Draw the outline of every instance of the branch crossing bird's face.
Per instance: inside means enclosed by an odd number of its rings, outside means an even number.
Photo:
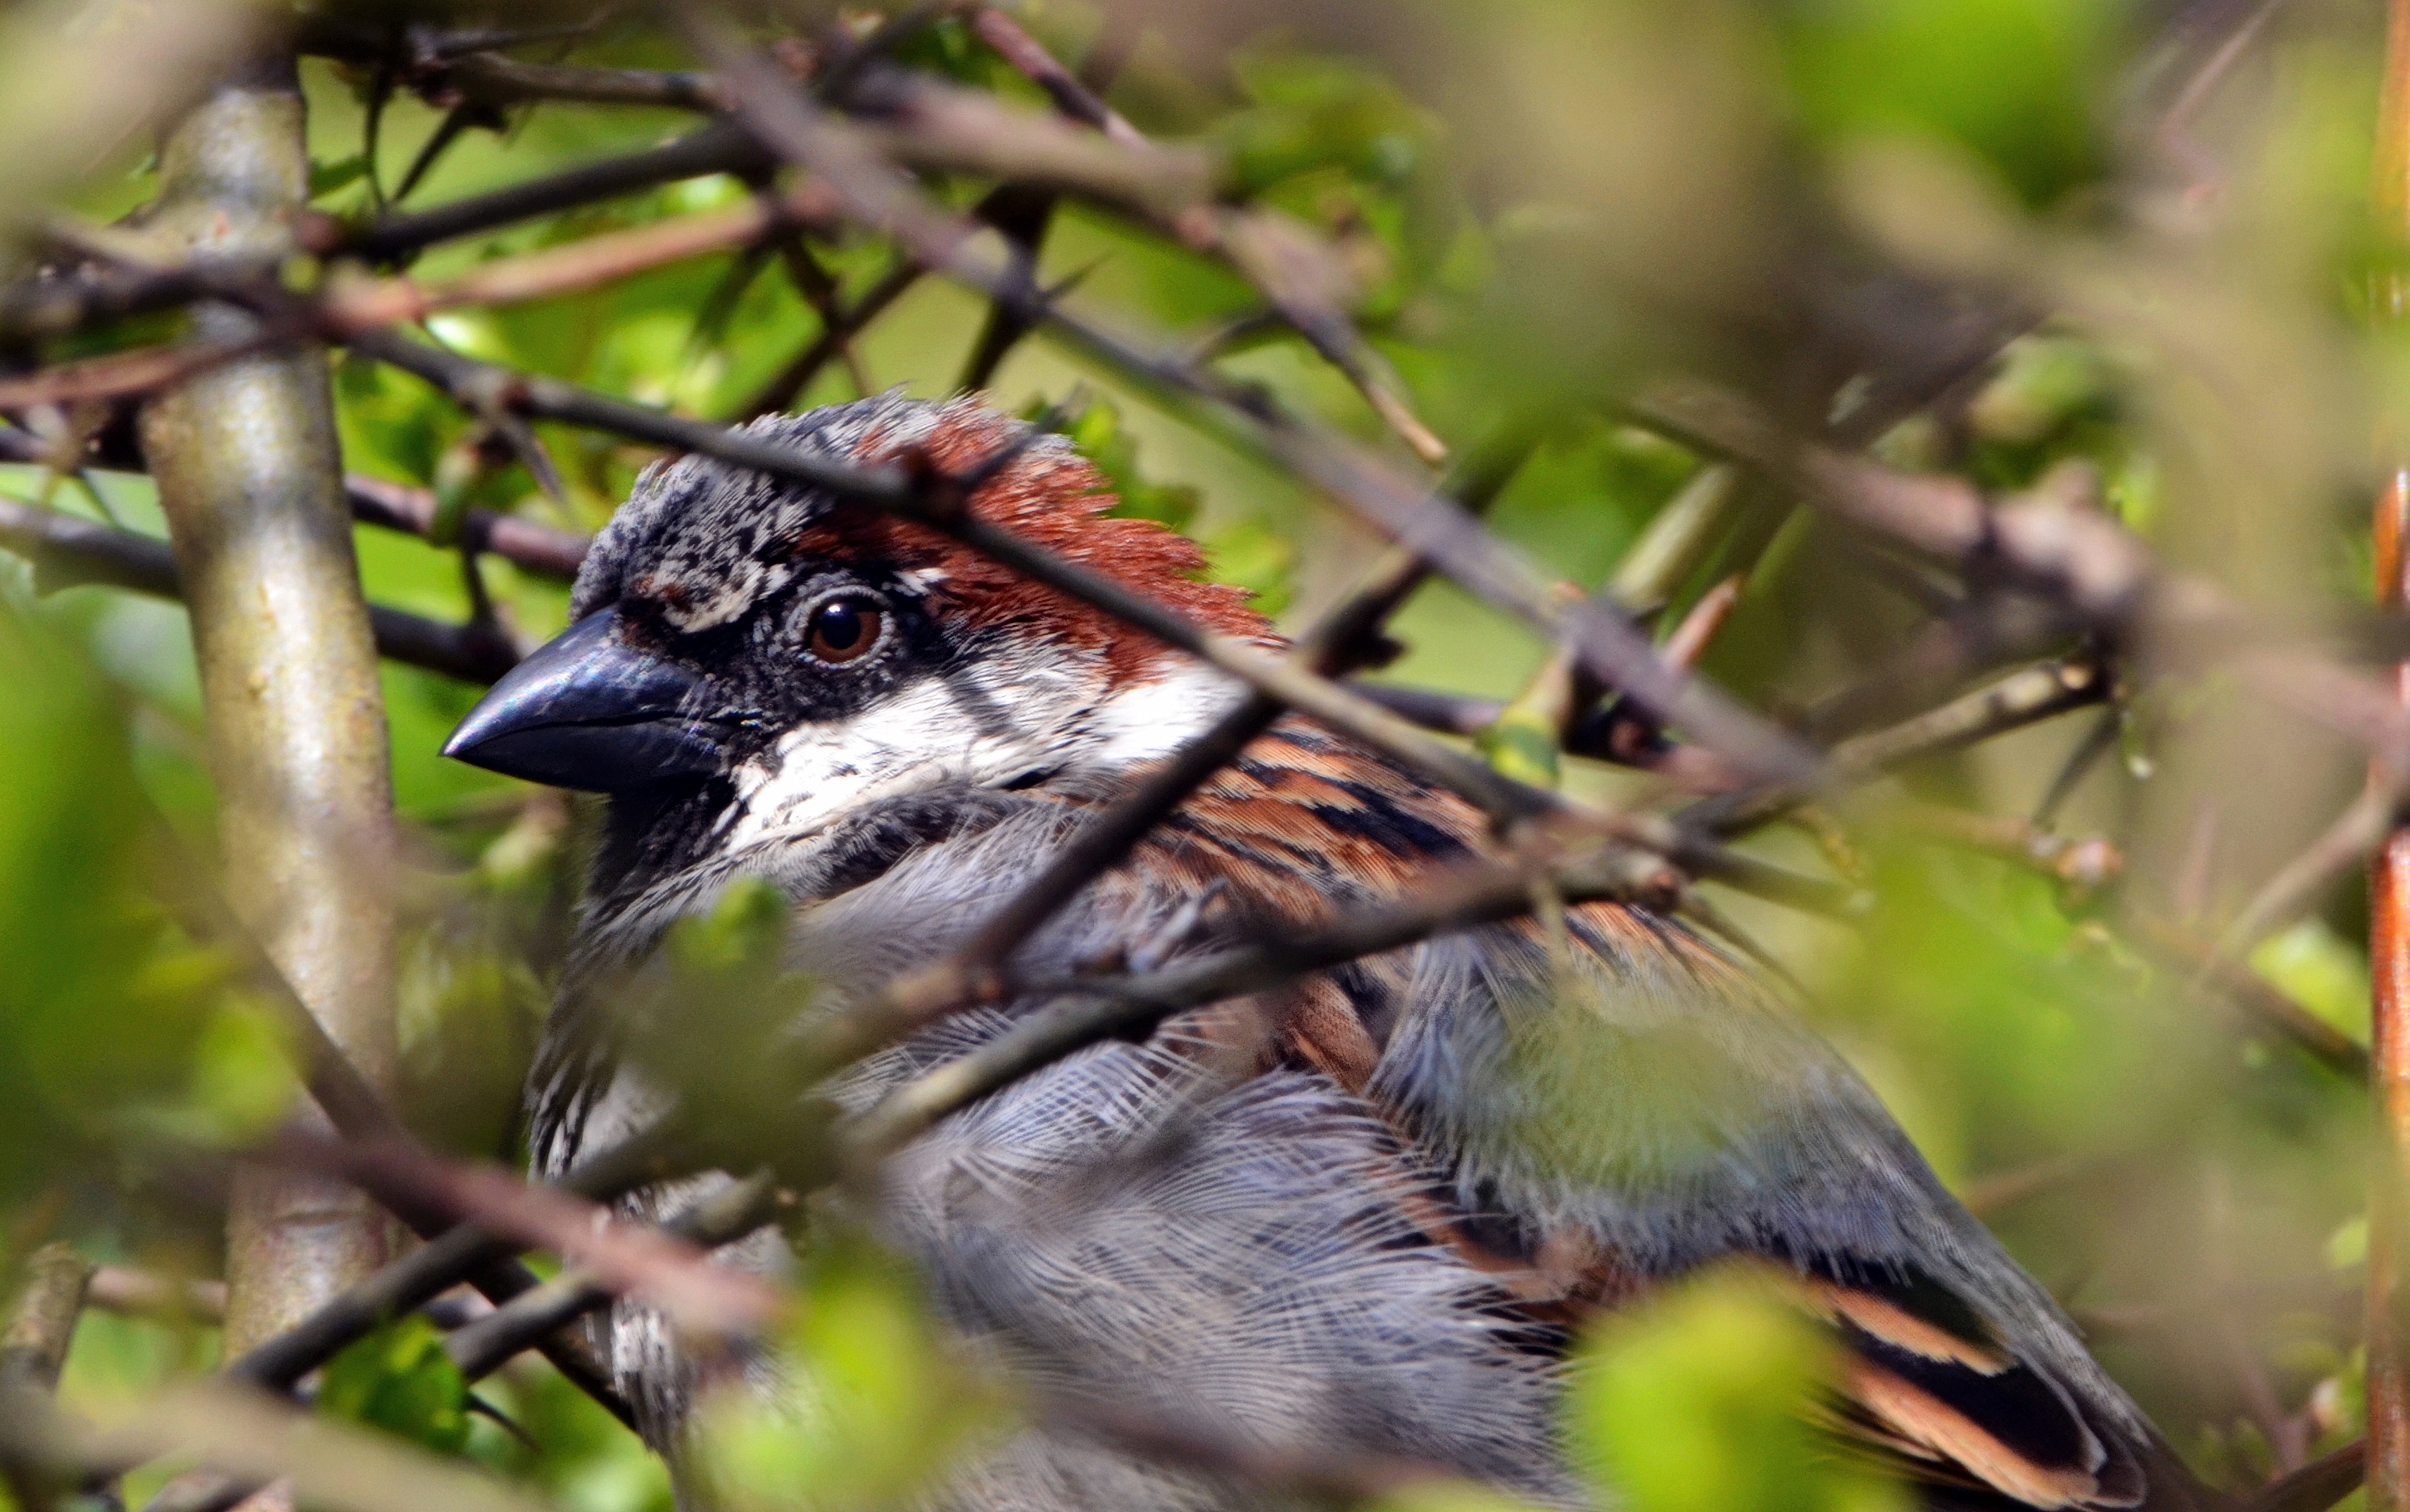
[[[1227,680],[1108,618],[930,531],[820,492],[693,456],[649,469],[591,551],[573,592],[572,628],[508,674],[450,737],[446,755],[554,785],[704,806],[717,850],[809,834],[878,799],[953,783],[1010,789],[1167,754],[1236,696]],[[1067,445],[963,400],[938,405],[890,397],[754,423],[751,435],[865,464],[905,458],[960,477],[1019,446],[970,501],[973,512],[1076,561],[1142,589],[1212,630],[1270,642],[1270,632],[1237,589],[1196,580],[1202,559],[1187,540],[1149,522],[1109,518],[1098,474]]]

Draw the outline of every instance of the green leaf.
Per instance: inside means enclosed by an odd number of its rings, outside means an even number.
[[[1291,575],[1296,560],[1296,543],[1268,521],[1259,518],[1241,520],[1210,532],[1201,542],[1207,558],[1206,576],[1242,588],[1250,591],[1254,608],[1269,617],[1276,617],[1287,607],[1295,595]]]
[[[1560,779],[1560,749],[1555,723],[1538,710],[1513,705],[1475,736],[1475,745],[1495,770],[1513,779],[1538,787],[1555,789]]]
[[[468,1438],[468,1383],[443,1350],[442,1335],[425,1317],[413,1314],[394,1321],[346,1348],[327,1366],[316,1405],[320,1413],[377,1428],[442,1453],[458,1453]]]
[[[1612,1316],[1591,1331],[1579,1355],[1567,1414],[1574,1452],[1606,1503],[1638,1512],[1894,1512],[1909,1505],[1901,1486],[1837,1459],[1807,1418],[1830,1380],[1834,1345],[1829,1337],[1759,1276],[1735,1268],[1676,1287],[1637,1313]]]
[[[915,1504],[966,1444],[998,1426],[999,1404],[992,1381],[949,1344],[931,1319],[907,1266],[856,1235],[840,1233],[812,1246],[792,1326],[782,1342],[783,1376],[807,1410],[764,1401],[750,1389],[736,1387],[704,1402],[699,1415],[719,1504],[734,1512],[769,1512],[800,1505],[822,1508],[881,1507]]]
[[[1105,477],[1117,502],[1106,512],[1112,516],[1153,520],[1176,531],[1186,531],[1200,507],[1201,495],[1192,485],[1159,485],[1146,479],[1138,468],[1138,442],[1125,428],[1119,409],[1108,400],[1095,400],[1059,424],[1062,431]],[[1041,400],[1034,400],[1024,410],[1024,418],[1038,419],[1049,407]]]
[[[2250,954],[2250,967],[2332,1026],[2365,1042],[2370,1029],[2371,981],[2365,952],[2360,947],[2343,938],[2320,918],[2306,919],[2262,942]]]
[[[369,170],[369,162],[364,153],[332,162],[321,162],[313,159],[311,165],[308,194],[310,197],[316,198],[339,190],[365,177]]]
[[[1792,22],[1786,52],[1802,117],[1812,132],[1828,137],[1909,134],[1950,141],[1979,154],[2030,207],[2047,206],[2104,171],[2109,162],[2102,110],[2121,6],[2092,0],[1827,0],[1785,7]]]
[[[775,884],[758,878],[741,878],[728,885],[707,912],[680,920],[671,930],[671,950],[682,971],[715,977],[726,977],[767,966],[775,967],[784,938],[789,904]]]

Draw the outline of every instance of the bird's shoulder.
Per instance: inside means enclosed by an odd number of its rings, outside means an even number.
[[[1844,1361],[1824,1421],[1848,1451],[1872,1458],[1918,1484],[1929,1504],[1962,1508],[2201,1509],[2208,1497],[2117,1390],[2092,1367],[2054,1310],[1984,1237],[1974,1267],[1921,1266],[1912,1253],[1870,1254],[1822,1239],[1816,1223],[1783,1219],[1802,1192],[1782,1193],[1722,1245],[1722,1263],[1747,1265],[1832,1330]],[[1536,987],[1546,973],[1545,930],[1528,922],[1471,931],[1456,944],[1464,970],[1433,969],[1430,951],[1395,952],[1317,975],[1293,988],[1282,1010],[1278,1060],[1326,1076],[1395,1125],[1401,1143],[1424,1149],[1437,1179],[1400,1189],[1396,1205],[1428,1239],[1487,1275],[1524,1316],[1568,1338],[1598,1313],[1630,1306],[1702,1261],[1640,1254],[1609,1227],[1584,1223],[1578,1201],[1547,1214],[1503,1211],[1501,1187],[1469,1183],[1445,1134],[1398,1098],[1404,1038],[1461,1036],[1462,1025],[1435,1031],[1433,1019],[1496,1016],[1516,981]],[[1156,890],[1219,882],[1260,913],[1311,925],[1354,905],[1399,895],[1483,848],[1481,817],[1467,805],[1345,742],[1293,720],[1277,726],[1199,790],[1134,858]],[[1806,1097],[1805,1121],[1779,1138],[1820,1139],[1822,1119],[1912,1164],[1885,1200],[1931,1205],[1953,1240],[1982,1232],[1929,1177],[1912,1149],[1833,1053],[1798,1025],[1766,1016],[1771,992],[1752,972],[1677,923],[1639,908],[1596,903],[1573,909],[1562,938],[1594,979],[1680,1001],[1676,1012],[1733,1019],[1776,1041],[1767,1058],[1733,1057],[1735,1084],[1754,1089],[1769,1059],[1801,1058],[1806,1080],[1835,1079],[1842,1095]],[[2031,1292],[2002,1309],[1996,1288]],[[1456,1001],[1429,1000],[1455,984]],[[1775,1100],[1799,1084],[1783,1079]]]

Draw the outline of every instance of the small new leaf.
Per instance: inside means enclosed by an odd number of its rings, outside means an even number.
[[[441,1335],[428,1319],[414,1314],[396,1320],[341,1351],[327,1368],[316,1403],[320,1413],[377,1428],[442,1453],[458,1453],[467,1441],[469,1389],[465,1378],[444,1352]]]

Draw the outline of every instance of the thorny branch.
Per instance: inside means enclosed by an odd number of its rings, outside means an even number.
[[[1790,775],[1809,769],[1814,759],[1791,739],[1705,685],[1669,671],[1634,626],[1600,605],[1563,602],[1535,569],[1458,510],[1423,507],[1430,493],[1342,441],[1279,410],[1266,395],[1228,385],[1169,355],[1155,355],[1077,317],[1028,289],[1006,261],[981,251],[974,226],[945,211],[903,182],[854,128],[818,110],[768,65],[705,33],[702,37],[746,123],[796,165],[821,177],[835,190],[848,216],[894,237],[915,258],[1058,333],[1140,386],[1207,403],[1206,414],[1235,428],[1238,438],[1337,500],[1480,596],[1512,611],[1576,650],[1591,672],[1665,723],[1687,729],[1717,753],[1753,772]]]
[[[1690,870],[1836,900],[1705,843],[1772,818],[1812,792],[2099,700],[2112,674],[2090,657],[2043,664],[1882,732],[1838,743],[1815,765],[1790,738],[1708,697],[1680,675],[1690,656],[1662,652],[1600,605],[1568,607],[1448,501],[1214,376],[1069,316],[1016,265],[985,256],[965,222],[922,199],[893,165],[1060,178],[1226,258],[1262,284],[1274,308],[1341,368],[1428,461],[1439,448],[1362,360],[1362,342],[1324,295],[1284,283],[1255,222],[1161,220],[1162,184],[1131,176],[1128,153],[1170,163],[995,9],[977,9],[980,35],[1121,156],[1096,155],[1076,137],[1025,132],[1000,145],[965,140],[960,124],[1005,117],[939,90],[907,95],[867,126],[814,109],[779,71],[721,48],[714,74],[573,68],[519,62],[479,42],[429,51],[419,81],[498,103],[544,98],[736,111],[672,144],[347,233],[327,222],[312,229],[322,254],[392,263],[435,242],[705,172],[762,173],[786,157],[813,175],[743,206],[492,264],[442,285],[333,279],[293,325],[271,324],[252,342],[149,348],[0,381],[0,409],[137,394],[310,331],[332,331],[478,405],[571,421],[849,493],[950,532],[1242,678],[1254,693],[1143,790],[1098,817],[1080,847],[1008,905],[948,976],[898,982],[886,1019],[866,1016],[813,1046],[823,1072],[948,1007],[1015,993],[1057,1000],[983,1051],[927,1072],[835,1133],[835,1170],[859,1170],[965,1103],[1098,1038],[1141,1033],[1187,1008],[1274,987],[1318,967],[1528,910],[1536,874],[1567,897],[1669,901]],[[673,258],[752,245],[785,229],[846,221],[888,230],[907,256],[829,324],[766,402],[779,405],[927,269],[987,293],[1000,317],[1053,332],[1142,386],[1215,409],[1232,429],[1395,536],[1402,547],[1285,661],[1207,637],[1149,603],[946,510],[917,480],[749,447],[742,437],[403,343],[380,328],[441,310],[588,287]],[[1577,647],[1590,669],[1668,726],[1698,737],[1698,785],[1737,790],[1666,821],[1595,815],[1593,827],[1625,843],[1567,856],[1536,845],[1328,929],[1154,972],[1039,982],[1000,970],[1014,945],[1285,710],[1294,707],[1415,764],[1505,817],[1562,813],[1562,802],[1504,781],[1408,724],[1466,732],[1496,715],[1394,690],[1349,690],[1331,678],[1367,662],[1381,620],[1434,563]],[[1911,478],[1832,449],[1799,444],[1746,413],[1677,390],[1643,407],[1651,417],[1793,487],[1838,516],[1969,570],[2003,570],[2105,633],[2114,648],[2190,641],[2186,654],[2232,652],[2261,686],[2366,739],[2398,770],[2403,724],[2375,691],[2330,662],[2267,651],[2252,628],[2204,586],[2166,575],[2107,521],[1991,504],[1953,481]],[[347,1141],[320,1151],[400,1211],[415,1209],[433,1242],[231,1368],[236,1376],[285,1386],[374,1322],[532,1243],[575,1249],[591,1211],[501,1179],[472,1181],[428,1166],[330,1073],[326,1100]],[[759,1177],[734,1185],[662,1226],[697,1249],[642,1248],[656,1268],[607,1257],[600,1268],[522,1287],[450,1341],[454,1359],[475,1375],[626,1287],[704,1266],[699,1251],[748,1230],[797,1194]],[[191,267],[116,271],[44,289],[0,291],[0,329],[40,336],[204,298],[257,294],[262,268]],[[25,506],[0,503],[0,541],[35,554],[51,574],[173,594],[174,573],[158,543]],[[376,611],[380,649],[457,676],[490,679],[515,653],[489,633]],[[559,576],[574,571],[582,542],[472,511],[463,544]],[[356,516],[426,534],[433,501],[413,489],[353,480]],[[615,1154],[565,1186],[598,1199],[662,1172],[656,1144]],[[2310,1478],[2342,1475],[2336,1460],[2286,1483],[2311,1506]],[[2296,1025],[2287,1031],[2334,1062],[2358,1050],[2317,1045]],[[463,1211],[486,1222],[444,1228]]]

